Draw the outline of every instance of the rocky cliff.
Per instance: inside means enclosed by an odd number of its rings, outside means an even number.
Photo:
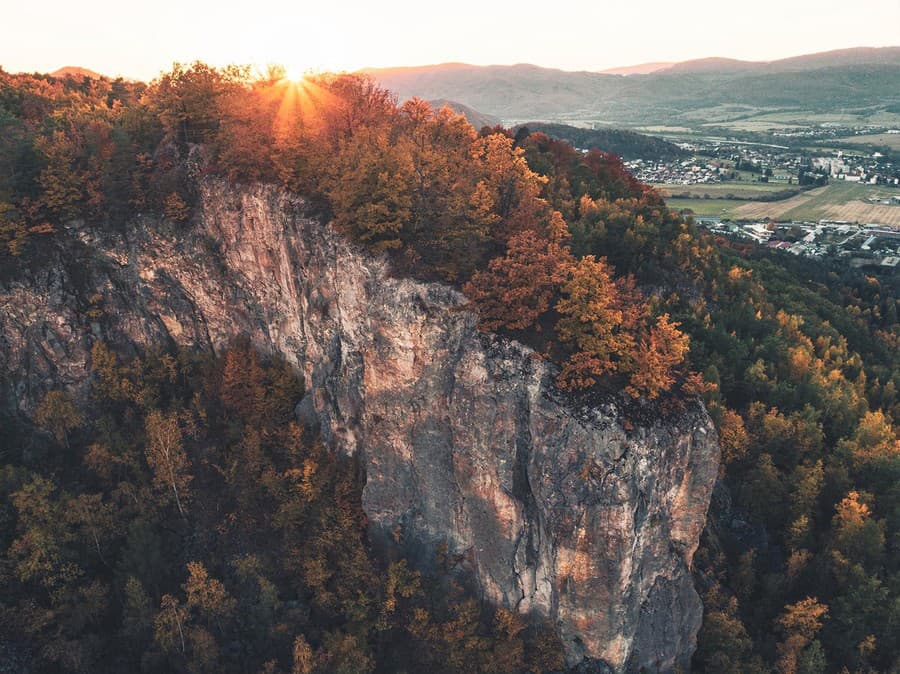
[[[46,389],[61,385],[78,392],[86,381],[91,345],[99,337],[124,349],[171,341],[196,348],[217,349],[239,334],[248,335],[258,348],[283,355],[303,373],[309,393],[296,407],[304,423],[317,425],[334,450],[360,456],[367,476],[363,499],[375,543],[398,547],[424,563],[437,543],[445,543],[471,570],[487,598],[499,604],[547,616],[559,627],[570,665],[596,671],[666,671],[689,663],[702,610],[689,573],[717,471],[719,454],[714,428],[699,405],[671,418],[634,426],[623,421],[614,401],[587,408],[565,400],[553,389],[551,366],[517,343],[480,333],[461,295],[448,287],[392,277],[386,260],[362,253],[309,214],[305,202],[268,187],[235,188],[216,181],[201,185],[201,211],[191,227],[147,220],[117,236],[73,222],[65,251],[51,254],[18,281],[0,289],[0,372],[5,376],[5,399],[27,414]]]

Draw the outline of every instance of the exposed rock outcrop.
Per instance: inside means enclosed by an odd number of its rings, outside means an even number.
[[[125,348],[171,340],[182,345],[217,349],[239,334],[247,334],[259,348],[283,355],[303,373],[310,394],[298,404],[298,414],[318,427],[336,451],[360,455],[368,476],[362,500],[376,542],[401,541],[408,554],[426,559],[439,541],[466,559],[486,596],[496,603],[548,616],[559,627],[571,666],[588,663],[615,671],[667,671],[688,664],[701,618],[701,606],[689,573],[716,475],[719,454],[713,425],[698,405],[675,417],[629,428],[612,401],[594,408],[577,408],[554,391],[551,366],[517,343],[479,333],[461,295],[446,286],[390,277],[387,261],[361,252],[307,212],[303,201],[268,187],[235,188],[219,181],[202,184],[202,208],[197,224],[185,229],[154,221],[129,229],[127,238],[73,226],[71,236],[82,241],[0,292],[0,372],[6,373],[7,400],[27,413],[46,388],[62,384],[77,390],[86,382],[91,344],[99,337]]]

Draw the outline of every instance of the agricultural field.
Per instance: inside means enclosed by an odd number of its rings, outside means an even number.
[[[823,219],[882,224],[900,227],[900,205],[873,204],[865,200],[872,196],[887,196],[900,194],[900,191],[851,183],[836,182],[827,186],[814,189],[786,200],[774,202],[744,201],[718,198],[702,199],[689,199],[675,198],[667,199],[670,208],[677,209],[689,208],[697,215],[714,216],[733,219],[775,219],[779,220],[816,221]]]
[[[663,192],[664,196],[669,195],[680,197],[685,194],[696,198],[703,198],[707,194],[712,199],[751,199],[789,189],[797,189],[797,184],[791,185],[783,181],[777,182],[761,183],[746,181],[731,181],[723,183],[685,185],[679,184],[656,184],[652,186]]]
[[[667,198],[666,202],[670,209],[678,211],[682,209],[690,209],[695,215],[702,216],[720,217],[724,219],[738,219],[745,216],[741,216],[737,214],[737,208],[742,205],[760,202],[750,202],[728,199],[701,199],[679,198]]]
[[[684,112],[680,115],[681,119],[690,124],[705,126],[715,125],[719,123],[756,116],[763,115],[770,113],[772,109],[746,105],[724,104],[714,106],[699,108]]]
[[[855,127],[900,125],[900,114],[883,110],[865,110],[854,112],[830,112],[826,113],[807,111],[778,111],[736,116],[731,119],[710,118],[700,127],[723,127],[746,132],[763,132],[770,129],[776,130],[788,127],[821,127],[831,125]]]
[[[830,142],[843,144],[843,145],[887,147],[893,150],[900,152],[900,134],[893,134],[883,133],[881,134],[855,135],[836,139]]]
[[[786,208],[777,217],[788,220],[812,220],[825,219],[853,221],[863,223],[876,223],[900,227],[900,205],[891,205],[873,204],[865,200],[873,196],[886,196],[900,193],[896,190],[848,183],[837,182],[794,198],[803,200],[792,205],[793,199],[775,204]]]
[[[795,128],[800,125],[755,118],[750,118],[746,119],[740,119],[723,122],[715,122],[702,125],[708,127],[725,128],[735,131],[757,133],[765,133],[771,131],[779,131],[785,129]]]
[[[691,127],[682,126],[650,125],[652,126],[638,126],[633,128],[637,132],[651,134],[691,134],[696,133]]]

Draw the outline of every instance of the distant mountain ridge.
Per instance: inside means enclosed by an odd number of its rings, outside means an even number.
[[[645,74],[618,74],[564,71],[527,64],[504,66],[477,66],[462,63],[366,70],[401,99],[417,96],[427,100],[449,99],[512,123],[534,120],[557,121],[589,118],[621,123],[671,123],[698,110],[723,106],[825,110],[847,107],[885,106],[900,102],[900,47],[850,49],[799,56],[765,63],[716,58],[683,62]]]
[[[674,62],[650,62],[634,65],[611,68],[600,71],[602,74],[621,75],[626,75],[648,74],[667,69],[677,64]]]
[[[751,71],[772,73],[811,70],[832,67],[842,67],[858,65],[900,65],[900,47],[888,47],[876,48],[861,47],[829,51],[791,57],[769,61],[748,61],[728,58],[714,57],[690,60],[671,64],[669,68],[662,68],[653,72],[664,72],[668,74],[707,72],[730,72]]]

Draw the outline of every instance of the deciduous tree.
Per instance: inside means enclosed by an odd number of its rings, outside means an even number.
[[[635,354],[633,368],[627,390],[634,398],[644,394],[651,399],[658,397],[660,393],[669,390],[675,381],[675,369],[682,364],[689,348],[689,337],[678,330],[678,323],[670,322],[668,314],[661,314],[651,328],[648,336],[641,341]]]
[[[527,230],[511,237],[505,257],[494,258],[489,264],[487,271],[477,272],[464,288],[464,293],[478,305],[481,326],[486,330],[493,331],[501,328],[519,330],[531,328],[553,305],[572,272],[575,262],[565,243],[565,224],[557,212],[554,219],[555,227],[545,234]]]
[[[53,433],[59,443],[69,447],[68,433],[82,424],[84,420],[82,415],[71,399],[64,391],[56,389],[48,392],[45,396],[35,412],[35,419],[40,425]]]
[[[179,512],[184,518],[185,514],[185,505],[190,496],[189,487],[192,477],[190,473],[190,463],[184,450],[182,433],[178,418],[174,415],[167,415],[155,410],[147,415],[145,425],[147,440],[145,450],[145,456],[154,476],[154,484],[160,489],[171,492]]]
[[[777,667],[780,674],[795,674],[799,671],[798,662],[815,638],[828,614],[828,606],[821,603],[815,598],[809,597],[801,601],[787,606],[777,622],[779,628],[784,637],[783,641],[778,644],[778,656]],[[815,659],[807,656],[807,660]]]
[[[563,296],[556,306],[557,311],[563,316],[557,324],[557,335],[564,341],[574,346],[575,352],[564,364],[559,379],[560,386],[570,390],[588,388],[596,383],[598,377],[615,372],[623,365],[626,370],[635,354],[636,330],[644,310],[637,302],[624,300],[633,296],[633,287],[626,282],[615,282],[612,268],[603,260],[588,254],[574,266],[570,279],[563,287]]]
[[[214,622],[219,626],[235,612],[237,602],[229,595],[224,586],[219,580],[211,577],[201,562],[189,562],[187,566],[189,577],[183,586],[187,599],[187,606],[198,610],[207,621]]]

